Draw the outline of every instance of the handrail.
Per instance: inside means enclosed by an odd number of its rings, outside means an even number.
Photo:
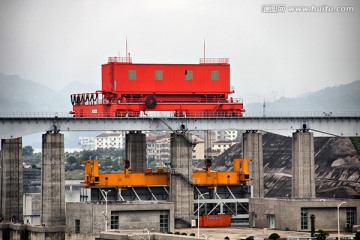
[[[275,111],[271,112],[267,112],[264,117],[262,112],[245,112],[243,117],[239,118],[278,118],[297,117],[302,118],[321,117],[319,118],[353,117],[360,118],[360,111],[335,111],[329,116],[323,112],[319,111],[309,111],[287,112],[278,112]],[[53,118],[57,117],[62,118],[70,118],[75,116],[67,112],[0,112],[0,118]],[[174,112],[148,112],[147,115],[141,113],[138,118],[182,118],[180,117],[175,117]],[[203,111],[199,111],[199,114],[191,114],[195,117],[208,118],[235,118],[233,117],[227,117],[222,114],[217,115],[209,117],[203,115]],[[88,117],[111,118],[115,117],[106,117],[111,115],[109,113],[103,113],[101,114],[92,114],[81,116],[85,118]],[[124,118],[135,118],[137,117],[121,117]]]
[[[118,62],[125,63],[132,63],[132,58],[130,57],[108,57],[108,63],[120,63]]]
[[[229,64],[229,58],[200,58],[200,64],[220,64],[218,63],[223,64]]]

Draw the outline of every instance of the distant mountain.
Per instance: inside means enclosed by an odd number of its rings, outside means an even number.
[[[63,89],[57,92],[45,86],[39,84],[30,80],[25,80],[16,75],[7,75],[0,73],[0,112],[69,112],[72,108],[70,100],[70,94],[76,93],[91,92],[98,90],[100,86],[94,84],[90,84],[77,82],[73,82]]]
[[[73,82],[66,87],[58,91],[53,90],[30,80],[25,80],[16,75],[6,75],[0,73],[0,112],[67,112],[71,110],[70,95],[74,93],[85,93],[94,92],[101,89],[100,80],[98,84],[77,82]],[[282,98],[273,102],[266,102],[266,112],[303,111],[324,111],[328,112],[343,111],[360,111],[360,79],[349,84],[341,85],[333,87],[329,87],[316,92],[308,92],[296,98]],[[245,105],[246,112],[263,112],[263,103],[253,103]]]
[[[315,166],[316,196],[320,198],[360,198],[360,156],[357,152],[349,137],[314,137]],[[292,165],[291,161],[292,155],[292,138],[270,133],[264,133],[263,138],[264,183],[265,197],[291,197],[291,185]],[[228,171],[233,170],[233,159],[242,157],[242,142],[234,145],[222,154],[214,159],[211,169],[217,171]],[[202,168],[204,164],[200,162],[197,167]]]
[[[308,92],[299,96],[295,98],[282,98],[273,102],[266,102],[266,112],[279,112],[314,111],[326,112],[347,111],[360,111],[360,79],[351,83],[332,87],[328,87],[324,89],[320,90],[316,92]],[[263,103],[252,103],[244,106],[247,112],[263,112]]]

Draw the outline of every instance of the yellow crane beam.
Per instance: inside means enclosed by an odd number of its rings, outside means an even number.
[[[85,181],[83,183],[87,187],[104,187],[109,186],[123,188],[123,187],[154,186],[168,186],[170,182],[170,173],[158,168],[158,172],[153,172],[152,169],[148,169],[147,172],[131,172],[127,167],[123,173],[99,173],[98,162],[97,160],[86,160],[81,163],[85,164]],[[249,176],[248,166],[250,159],[245,158],[241,159],[234,159],[234,171],[230,172],[212,172],[209,165],[206,167],[206,171],[193,171],[193,181],[194,185],[216,186],[221,185],[247,184],[247,182],[251,180]]]

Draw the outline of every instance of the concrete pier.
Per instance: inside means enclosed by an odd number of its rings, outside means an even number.
[[[249,165],[249,170],[250,176],[252,180],[251,180],[250,184],[252,188],[252,197],[260,197],[260,198],[264,197],[264,180],[263,159],[263,155],[262,132],[248,132],[248,131],[243,134],[243,157],[252,159]]]
[[[292,138],[293,136],[292,149],[292,198],[316,198],[315,188],[315,184],[314,153],[314,144],[313,133],[309,132],[294,132]]]
[[[48,133],[42,135],[42,175],[41,180],[42,186],[41,221],[46,226],[60,226],[65,225],[65,185],[64,162],[64,135],[59,133]]]
[[[0,204],[1,212],[0,216],[4,222],[15,222],[19,223],[23,222],[23,169],[22,146],[22,138],[17,138],[13,139],[1,139],[1,152],[0,185]]]
[[[193,170],[192,155],[192,145],[189,141],[189,139],[182,134],[171,133],[170,147],[171,154],[170,159],[171,168],[170,191],[170,201],[174,202],[175,222],[175,228],[180,228],[187,227],[191,226],[191,220],[194,219],[194,192],[192,174]]]
[[[126,135],[125,149],[126,153],[126,160],[130,160],[130,169],[134,172],[146,172],[147,168],[146,153],[146,135],[142,133],[138,132],[131,132],[127,134]]]

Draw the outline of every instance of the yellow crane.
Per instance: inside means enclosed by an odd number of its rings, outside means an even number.
[[[85,165],[85,181],[83,183],[87,187],[115,187],[122,188],[126,187],[151,186],[169,186],[170,182],[170,173],[166,172],[162,169],[158,169],[155,173],[150,168],[145,172],[131,172],[128,161],[124,161],[124,167],[125,169],[123,173],[99,173],[99,164],[97,160],[86,160],[81,162]],[[210,170],[211,161],[205,159],[206,171],[193,171],[193,184],[200,186],[207,186],[230,185],[241,184],[246,185],[248,181],[250,181],[248,166],[250,159],[246,158],[241,159],[237,158],[233,161],[234,166],[234,170],[230,172],[214,172]]]

